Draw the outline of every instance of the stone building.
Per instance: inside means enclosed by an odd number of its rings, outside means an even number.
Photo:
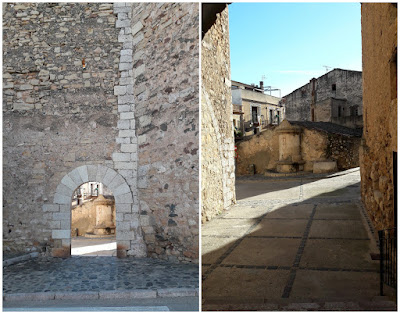
[[[239,176],[253,174],[263,174],[267,176],[277,176],[281,173],[302,172],[311,172],[316,173],[333,172],[339,170],[345,170],[359,166],[359,150],[361,139],[361,131],[326,122],[292,121],[284,120],[278,127],[270,128],[257,135],[237,143],[237,156],[236,174]]]
[[[358,71],[345,70],[337,68],[319,77],[311,79],[309,83],[297,89],[291,93],[282,98],[286,108],[286,116],[287,120],[300,121],[330,122],[341,125],[354,128],[361,128],[363,124],[362,116],[363,112],[362,89],[362,72]]]
[[[281,98],[265,94],[262,81],[260,82],[260,86],[250,85],[235,81],[232,81],[232,89],[233,117],[233,123],[235,128],[240,131],[242,136],[251,135],[259,133],[269,125],[279,125],[284,119],[284,107],[280,102]]]
[[[213,4],[202,4],[202,50],[201,55],[202,71],[201,104],[202,120],[201,125],[202,131],[201,135],[202,155],[201,175],[202,221],[208,220],[230,207],[235,201],[235,173],[234,150],[233,109],[232,104],[230,72],[229,31],[228,8],[227,4]]]
[[[75,189],[85,182],[100,182],[110,190],[115,197],[118,256],[147,256],[177,261],[198,261],[198,131],[198,67],[199,49],[198,44],[199,4],[191,3],[3,3],[3,232],[4,248],[22,251],[36,250],[45,251],[55,256],[70,256],[71,199]]]
[[[376,229],[383,229],[396,226],[397,212],[397,89],[397,3],[361,3],[363,79],[364,124],[362,146],[360,150],[361,178],[361,197],[366,208]]]

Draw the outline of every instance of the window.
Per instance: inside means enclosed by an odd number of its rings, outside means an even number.
[[[336,91],[336,84],[332,84],[332,91]]]

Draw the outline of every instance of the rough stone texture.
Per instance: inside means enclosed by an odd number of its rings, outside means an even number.
[[[350,127],[362,127],[362,115],[363,111],[362,94],[362,72],[356,71],[335,69],[318,78],[313,80],[289,94],[283,97],[286,108],[286,118],[289,120],[331,122]],[[314,109],[314,121],[312,118],[312,109]],[[338,113],[340,106],[340,115]],[[315,92],[312,91],[315,87]]]
[[[199,202],[198,194],[199,170],[198,144],[199,94],[198,60],[199,56],[198,37],[199,11],[197,3],[134,3],[132,7],[132,42],[133,88],[132,98],[135,110],[135,125],[137,137],[137,163],[137,189],[140,206],[140,221],[149,256],[162,258],[172,261],[197,261],[199,236],[198,212]],[[134,147],[126,146],[126,152],[134,152]]]
[[[202,182],[201,190],[202,202],[202,221],[209,220],[231,206],[235,201],[235,179],[233,123],[233,112],[231,91],[230,70],[229,41],[228,8],[226,7],[222,12],[217,14],[217,18],[214,24],[207,32],[202,40],[202,54],[201,58],[202,66],[202,96],[201,100],[202,120],[202,134],[201,138],[202,152],[202,168],[201,172]]]
[[[118,41],[118,31],[115,27],[116,16],[109,10],[105,10],[105,5],[112,9],[112,4],[46,3],[3,4],[3,183],[3,237],[5,245],[20,251],[54,247],[51,223],[53,212],[47,212],[53,202],[62,203],[73,195],[55,194],[57,187],[66,173],[75,168],[90,163],[110,166],[112,152],[116,149],[117,99],[113,94],[113,87],[118,81],[118,61],[121,45]],[[65,178],[69,184],[74,186],[72,179]],[[42,205],[50,205],[43,212]],[[85,58],[86,69],[81,68]]]
[[[374,4],[362,4],[361,8],[362,16],[362,41],[363,63],[363,89],[364,111],[364,128],[362,146],[360,150],[361,188],[362,200],[376,229],[381,229],[393,227],[395,223],[393,210],[394,202],[393,168],[393,152],[397,152],[397,13],[397,7],[393,4],[386,3]]]
[[[290,125],[297,125],[301,127],[301,159],[305,162],[303,170],[313,172],[314,162],[320,162],[329,160],[336,161],[338,170],[345,170],[359,166],[359,149],[361,140],[359,135],[351,130],[344,127],[337,126],[333,128],[330,123],[316,123],[311,122],[305,123],[294,121],[290,121]],[[279,158],[279,127],[270,127],[259,134],[237,143],[237,152],[238,156],[236,166],[236,171],[237,175],[243,175],[254,174],[255,167],[255,173],[262,174],[267,170],[275,172]],[[287,125],[285,120],[280,126]]]
[[[4,204],[3,235],[6,247],[18,250],[46,250],[57,256],[68,256],[70,252],[71,197],[74,190],[81,184],[91,180],[105,184],[114,194],[116,206],[117,256],[155,257],[178,261],[197,261],[198,253],[198,4],[128,3],[72,3],[19,3],[15,4],[3,4],[3,142]]]

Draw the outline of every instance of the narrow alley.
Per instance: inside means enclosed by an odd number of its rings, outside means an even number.
[[[315,175],[296,177],[267,178],[258,176],[238,179],[236,183],[237,204],[229,211],[205,224],[202,229],[203,310],[360,310],[375,309],[392,310],[396,308],[395,303],[384,297],[379,297],[379,260],[372,260],[370,254],[379,252],[376,241],[360,201],[360,180],[359,167],[330,175]]]

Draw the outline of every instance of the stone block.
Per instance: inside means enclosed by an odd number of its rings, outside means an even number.
[[[132,170],[133,166],[132,162],[115,162],[114,165],[115,168],[119,170]]]
[[[124,95],[122,96],[118,96],[118,105],[127,104],[133,104],[134,100],[133,96],[131,95]]]
[[[83,180],[77,169],[75,169],[69,173],[68,176],[72,179],[75,184],[75,187],[72,189],[74,190],[82,184],[85,182]]]
[[[117,20],[116,23],[116,28],[129,27],[130,25],[130,20],[128,19],[124,20]]]
[[[119,65],[119,70],[122,71],[127,70],[131,70],[133,68],[133,64],[129,62],[121,62]]]
[[[62,229],[60,230],[52,230],[52,238],[55,239],[66,239],[70,238],[71,233],[70,229],[62,230]]]
[[[118,136],[121,137],[134,137],[136,136],[135,131],[136,130],[120,130]]]
[[[120,137],[117,137],[116,139],[116,143],[121,144],[127,144],[131,143],[131,141],[129,137],[123,137],[125,138]]]
[[[131,49],[123,49],[120,51],[120,55],[123,56],[132,56],[133,52],[133,50]]]
[[[54,201],[52,201],[56,204],[71,204],[71,202],[72,194],[71,196],[67,196],[56,193],[54,196]]]
[[[54,300],[55,296],[55,292],[39,292],[37,293],[22,293],[4,294],[4,300],[7,301],[41,301]]]
[[[136,235],[134,231],[132,230],[120,230],[117,226],[118,231],[116,237],[117,237],[117,241],[119,240],[123,240],[127,241],[130,240],[134,240],[136,239]]]
[[[58,219],[58,221],[48,221],[48,225],[50,229],[61,229],[61,223]]]
[[[140,41],[144,39],[144,35],[141,33],[140,33],[132,39],[132,46],[133,46],[137,45]]]
[[[59,206],[61,205],[55,204],[44,204],[42,207],[43,211],[46,212],[58,212],[60,211],[60,207]]]
[[[124,95],[126,92],[126,86],[114,86],[114,95],[120,96],[118,95]]]
[[[118,204],[117,207],[119,208],[115,209],[120,213],[131,213],[132,211],[132,205],[130,204]]]
[[[58,221],[65,220],[70,220],[71,218],[71,213],[69,212],[65,212],[61,213],[53,213],[53,220],[60,220]]]
[[[97,173],[96,178],[96,180],[94,181],[104,183],[103,180],[106,173],[109,168],[101,165],[98,165]]]
[[[117,124],[117,128],[120,130],[125,129],[130,129],[130,120],[119,120]]]
[[[106,185],[107,187],[115,177],[117,174],[117,172],[110,168],[109,167],[103,179],[102,183]]]
[[[76,184],[68,175],[65,175],[61,181],[61,183],[62,183],[72,190],[76,189],[77,185]]]
[[[64,292],[56,292],[55,295],[55,299],[60,300],[86,300],[99,299],[99,292],[93,291],[82,291],[76,292],[66,291]]]
[[[160,288],[162,289],[157,289],[157,296],[160,297],[184,297],[197,296],[198,294],[198,290],[195,288]]]
[[[130,153],[113,153],[112,156],[112,158],[114,162],[129,161],[131,160]]]
[[[84,183],[89,181],[88,178],[88,173],[87,166],[81,166],[77,168],[77,170],[83,182]]]
[[[114,197],[120,195],[128,193],[132,192],[131,191],[128,185],[125,182],[119,186],[114,190],[113,189],[113,193]]]
[[[120,57],[120,62],[123,63],[131,63],[132,61],[132,56],[130,55],[125,55]]]
[[[115,196],[115,201],[116,203],[129,204],[133,203],[133,201],[131,193],[126,193],[121,195]]]
[[[131,32],[132,36],[136,35],[143,27],[143,24],[139,21],[131,28]]]
[[[132,153],[137,152],[137,145],[135,144],[121,144],[121,152]]]
[[[115,189],[122,184],[126,184],[126,183],[124,179],[121,175],[117,173],[117,174],[113,179],[108,186],[108,188],[112,190],[114,194],[114,191]]]
[[[96,181],[97,172],[98,166],[96,165],[88,165],[87,167],[88,177],[88,181]]]
[[[135,112],[121,112],[119,118],[121,120],[130,120],[135,118],[134,113]]]
[[[68,197],[72,197],[73,192],[74,191],[65,185],[61,183],[57,186],[56,193],[57,193],[61,195],[68,196]]]
[[[118,112],[129,112],[131,110],[131,106],[129,105],[124,104],[122,105],[118,105]]]

